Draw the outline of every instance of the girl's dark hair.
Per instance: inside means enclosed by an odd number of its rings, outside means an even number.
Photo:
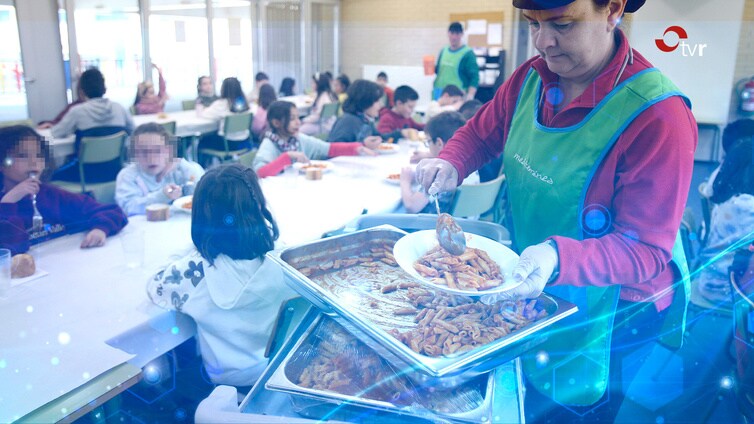
[[[348,97],[344,103],[343,108],[344,112],[353,114],[360,113],[372,106],[377,101],[382,98],[384,91],[382,87],[376,83],[368,80],[359,79],[354,81],[347,90],[347,95]]]
[[[314,102],[316,104],[321,96],[325,95],[329,96],[330,100],[333,101],[337,99],[337,96],[332,92],[331,85],[331,78],[328,77],[326,73],[318,73],[313,76],[313,80],[316,85],[316,96]]]
[[[18,147],[23,140],[28,139],[33,139],[39,144],[41,152],[45,161],[45,168],[40,178],[43,179],[49,172],[49,167],[52,163],[49,146],[47,140],[30,127],[22,125],[15,125],[0,129],[0,170],[7,165],[6,160],[12,155],[14,150]]]
[[[199,95],[203,94],[201,92],[201,86],[202,80],[206,78],[208,79],[211,77],[204,75],[202,76],[200,76],[197,81],[197,94]]]
[[[273,87],[269,84],[265,84],[260,87],[259,94],[258,103],[261,108],[266,109],[278,98]]]
[[[295,81],[293,78],[287,77],[282,80],[279,92],[280,92],[280,96],[290,96],[294,95],[293,88],[294,90],[295,85]]]
[[[351,84],[351,82],[349,78],[346,74],[341,74],[335,79],[340,82],[346,92]]]
[[[713,194],[710,199],[715,203],[722,203],[734,196],[741,194],[749,194],[754,195],[754,153],[752,147],[754,141],[754,137],[749,137],[737,141],[729,148],[719,172],[713,183]]]
[[[223,80],[220,92],[220,97],[228,101],[229,109],[235,112],[241,112],[249,109],[246,99],[239,80],[234,77],[230,77]],[[240,102],[241,105],[237,107],[235,105]]]
[[[235,260],[249,260],[263,257],[268,252],[272,250],[279,235],[279,230],[267,206],[255,172],[251,168],[238,164],[227,164],[210,169],[200,180],[194,193],[192,211],[192,240],[202,257],[212,265],[217,255],[224,254]]]
[[[739,119],[727,125],[723,131],[722,142],[723,151],[727,153],[731,146],[741,139],[750,137],[754,137],[754,119]]]
[[[282,130],[286,132],[291,119],[291,110],[295,107],[294,103],[286,101],[276,101],[271,104],[267,110],[267,119],[269,127],[274,133],[278,133],[279,129],[274,126],[273,120],[278,120],[282,125]]]

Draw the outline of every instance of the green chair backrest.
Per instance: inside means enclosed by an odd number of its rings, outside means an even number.
[[[175,135],[176,129],[176,121],[167,121],[169,122],[165,122],[159,123],[170,135]]]
[[[256,154],[257,154],[257,150],[253,150],[238,157],[238,162],[241,164],[250,168],[252,167]]]
[[[334,102],[323,105],[322,110],[320,114],[320,121],[324,121],[333,117],[337,116],[340,105],[338,102]]]
[[[224,126],[224,132],[226,135],[247,130],[250,128],[252,121],[253,114],[249,112],[244,113],[236,114],[229,115],[225,117]]]
[[[26,126],[30,127],[34,127],[33,121],[30,119],[25,119],[21,120],[16,120],[4,121],[0,122],[0,128],[8,127],[18,125]]]
[[[79,170],[82,192],[86,192],[86,184],[84,166],[86,164],[92,164],[108,162],[120,158],[122,163],[124,145],[127,135],[123,130],[112,135],[97,137],[82,137],[79,152]]]
[[[462,217],[475,216],[481,215],[491,209],[495,203],[501,187],[505,178],[504,173],[493,180],[487,182],[474,185],[462,185],[457,188],[450,210],[451,215]]]
[[[196,101],[194,100],[183,100],[182,103],[182,110],[186,111],[189,110],[194,110],[196,106]]]

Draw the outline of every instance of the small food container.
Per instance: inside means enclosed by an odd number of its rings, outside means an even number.
[[[322,169],[317,167],[308,167],[310,168],[306,168],[306,179],[309,180],[321,180],[322,178]]]
[[[169,217],[169,205],[165,204],[152,204],[145,207],[147,221],[153,221],[151,222],[160,221],[166,221]]]

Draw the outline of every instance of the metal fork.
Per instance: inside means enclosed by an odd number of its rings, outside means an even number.
[[[37,207],[37,201],[35,193],[32,197],[33,210],[32,225],[32,231],[36,232],[38,231],[42,231],[44,227],[44,221],[42,216]],[[38,176],[36,172],[30,172],[29,177],[36,180]]]

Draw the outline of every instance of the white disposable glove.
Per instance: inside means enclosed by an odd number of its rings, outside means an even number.
[[[416,170],[417,174],[417,180],[424,189],[427,194],[432,195],[436,195],[442,192],[451,192],[458,186],[458,172],[454,166],[449,162],[445,160],[436,158],[421,160],[417,166]]]
[[[488,304],[503,300],[531,299],[539,296],[557,268],[559,263],[558,254],[555,243],[550,241],[527,247],[521,254],[518,263],[512,271],[514,281],[522,283],[515,288],[506,292],[502,293],[485,296],[481,297],[482,302]]]

